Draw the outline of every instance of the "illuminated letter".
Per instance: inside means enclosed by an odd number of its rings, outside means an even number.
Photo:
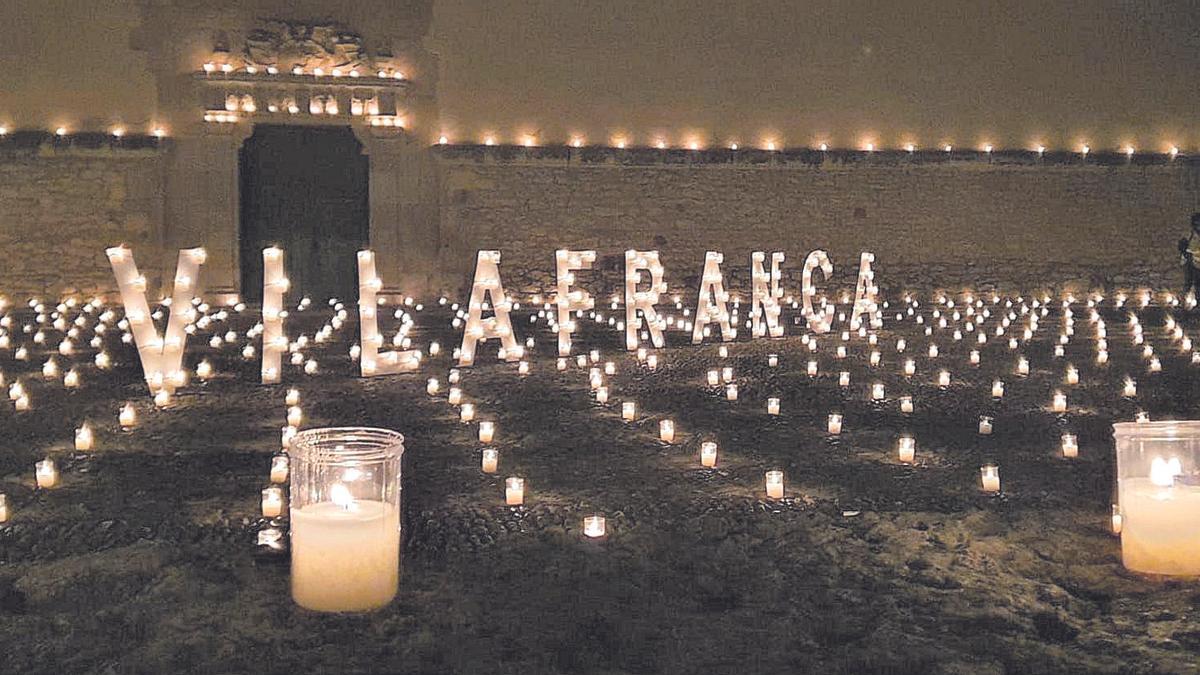
[[[780,286],[781,274],[780,268],[785,259],[784,252],[773,252],[770,273],[764,269],[765,253],[755,251],[752,255],[752,335],[756,337],[766,336],[769,331],[770,337],[781,337],[784,331],[779,319],[782,309],[778,301],[784,294]]]
[[[812,301],[817,292],[811,278],[813,271],[819,267],[827,280],[833,273],[834,267],[824,250],[814,250],[808,255],[804,264],[802,276],[802,314],[806,317],[809,329],[816,333],[825,333],[831,329],[834,312],[834,307],[828,307],[818,314],[813,310]]]
[[[511,303],[505,296],[498,268],[500,251],[480,251],[477,255],[477,263],[459,359],[459,366],[467,366],[473,363],[477,342],[493,338],[500,338],[505,360],[512,361],[520,359],[522,352],[513,331],[510,318]],[[481,318],[484,304],[490,299],[494,309],[494,316],[486,319]]]
[[[263,248],[263,291],[262,308],[263,330],[261,380],[263,384],[279,383],[280,379],[282,354],[288,349],[288,341],[284,333],[283,306],[283,298],[290,285],[284,273],[283,251],[276,247]]]
[[[626,339],[627,350],[632,351],[637,350],[639,342],[638,330],[640,321],[638,317],[639,309],[644,318],[654,346],[660,348],[664,345],[664,340],[662,328],[663,321],[658,317],[655,306],[661,293],[666,292],[666,284],[664,280],[664,271],[659,259],[658,251],[643,251],[626,250],[625,279]],[[649,289],[644,291],[638,291],[638,285],[642,278],[642,269],[650,272]]]
[[[571,316],[572,311],[586,311],[594,308],[594,299],[584,290],[580,289],[572,291],[570,287],[575,281],[574,270],[591,269],[596,257],[596,251],[574,251],[561,249],[556,251],[557,285],[557,296],[558,352],[560,356],[568,356],[571,352],[572,334],[576,327],[575,322]]]
[[[382,283],[376,272],[374,252],[368,250],[358,251],[359,305],[360,329],[360,372],[363,377],[392,374],[416,370],[420,365],[421,352],[417,350],[379,352],[384,337],[379,333],[377,314],[378,305],[377,294],[382,287]]]
[[[703,340],[705,327],[716,321],[720,326],[723,342],[736,338],[736,330],[730,326],[727,303],[730,295],[724,290],[722,273],[720,265],[723,261],[723,254],[709,250],[706,254],[700,285],[692,339],[693,344],[700,344]]]
[[[851,329],[857,330],[861,324],[860,315],[866,314],[872,327],[880,327],[881,321],[877,315],[878,306],[876,300],[878,288],[874,283],[874,273],[870,265],[874,260],[874,254],[867,252],[862,252],[860,260],[860,268],[856,287],[855,300],[850,319]]]

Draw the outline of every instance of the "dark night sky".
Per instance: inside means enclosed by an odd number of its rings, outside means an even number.
[[[645,144],[660,136],[678,145],[695,136],[706,142],[754,144],[769,136],[794,146],[826,140],[838,146],[858,145],[870,137],[883,147],[913,140],[921,144],[1028,146],[1036,139],[1053,147],[1073,147],[1084,138],[1097,149],[1132,142],[1139,148],[1159,149],[1168,141],[1199,149],[1200,2],[1185,0],[972,1],[968,0],[736,0],[436,0],[430,44],[442,57],[441,96],[444,129],[455,139],[478,139],[490,131],[501,141],[515,141],[530,131],[549,143],[579,132],[597,143],[620,133]],[[154,98],[142,55],[128,50],[128,31],[138,21],[134,0],[3,0],[5,21],[0,26],[0,123],[45,127],[92,118],[141,124],[153,117]]]

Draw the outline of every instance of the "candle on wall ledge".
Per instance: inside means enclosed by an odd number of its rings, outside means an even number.
[[[981,467],[981,485],[984,492],[992,493],[996,493],[1000,491],[1000,480],[998,467],[990,464]]]
[[[773,499],[782,499],[784,495],[784,479],[782,470],[772,470],[766,472],[764,478],[767,497]]]
[[[913,399],[911,395],[906,395],[901,398],[900,402],[901,412],[906,414],[910,414],[914,411]]]
[[[631,401],[622,402],[622,420],[629,422],[634,421],[636,417],[636,403]]]
[[[1062,434],[1061,445],[1062,453],[1065,458],[1074,458],[1078,456],[1078,445],[1077,436],[1069,433]]]
[[[282,484],[288,482],[289,470],[289,455],[282,453],[272,456],[270,472],[270,482],[277,484]]]
[[[276,485],[262,489],[261,498],[261,510],[263,518],[274,518],[278,517],[282,514],[284,493],[282,488]]]
[[[594,539],[603,538],[606,534],[606,519],[604,515],[594,514],[583,519],[583,532],[586,537]]]
[[[701,444],[700,453],[700,457],[702,466],[708,468],[716,467],[718,447],[717,442],[709,441],[705,441]]]
[[[906,463],[910,463],[914,461],[915,453],[915,439],[911,436],[905,435],[900,437],[898,445],[898,451],[899,461]]]
[[[469,403],[463,403],[460,409],[460,420],[464,423],[470,423],[475,418],[475,408],[473,404]]]
[[[35,474],[37,487],[48,489],[56,487],[59,481],[59,471],[53,459],[48,457],[36,463],[35,470]]]
[[[978,431],[979,435],[990,435],[993,431],[993,418],[989,416],[981,416],[979,420]]]
[[[493,448],[487,448],[482,451],[481,466],[482,473],[492,474],[496,473],[498,467],[499,451]]]
[[[89,424],[85,422],[80,427],[75,430],[74,443],[75,449],[79,451],[89,451],[93,449],[94,441],[94,434]]]
[[[135,426],[137,417],[136,415],[136,411],[131,403],[126,403],[119,412],[119,424],[124,429],[129,429]]]
[[[506,504],[510,506],[521,506],[524,502],[525,482],[523,478],[517,477],[510,477],[506,479],[505,495],[506,499]]]
[[[828,417],[827,426],[828,433],[832,435],[839,435],[842,430],[843,418],[841,414],[837,413],[832,413]]]
[[[671,420],[661,420],[659,424],[660,430],[660,440],[665,443],[670,444],[674,442],[675,434],[674,422]]]
[[[780,414],[780,399],[776,397],[769,397],[767,403],[767,414],[776,416]]]

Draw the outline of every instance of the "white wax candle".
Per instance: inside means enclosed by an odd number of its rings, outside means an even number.
[[[622,419],[626,421],[633,421],[636,416],[636,402],[627,401],[622,403]]]
[[[290,463],[288,455],[284,454],[280,454],[272,457],[270,473],[270,482],[278,484],[286,483],[288,480]]]
[[[0,523],[7,522],[9,518],[9,509],[6,495],[0,492]]]
[[[1067,384],[1074,385],[1079,383],[1079,371],[1073,366],[1068,366],[1066,372],[1066,380]]]
[[[647,366],[650,370],[656,370],[658,363],[658,356],[655,354],[651,354],[645,359]]]
[[[850,373],[847,371],[842,371],[839,375],[839,386],[843,387],[848,387],[850,383]]]
[[[469,403],[463,403],[460,409],[460,418],[463,423],[469,423],[474,420],[475,412],[475,408],[473,404]]]
[[[881,353],[877,351],[872,351],[869,358],[869,362],[871,366],[878,366],[881,360]]]
[[[723,345],[719,347],[719,358],[728,358],[728,348]]]
[[[883,383],[874,383],[872,387],[872,399],[876,401],[884,400],[885,396],[885,388]]]
[[[615,362],[609,361],[605,362],[604,371],[605,374],[610,376],[615,375],[616,371],[616,367]]]
[[[461,377],[461,372],[457,369],[451,369],[448,376],[448,382],[451,384],[456,384],[460,381]]]
[[[778,366],[779,358],[777,354],[769,354],[768,357],[768,366],[773,368]]]
[[[1066,412],[1067,408],[1067,398],[1065,393],[1061,392],[1055,392],[1052,403],[1052,411],[1059,413]]]
[[[948,370],[943,370],[939,372],[938,381],[938,386],[942,388],[950,387],[951,382],[951,376]]]
[[[727,400],[732,401],[736,401],[738,398],[738,388],[737,384],[730,384],[726,386],[726,396]]]
[[[915,438],[906,435],[899,438],[898,451],[898,455],[901,462],[909,463],[913,462],[915,455]]]
[[[590,538],[600,538],[605,536],[606,532],[606,518],[601,515],[586,516],[583,520],[583,531],[585,535]]]
[[[300,400],[300,392],[296,389],[293,388],[288,390],[285,396],[285,406],[295,406],[299,404]]]
[[[991,493],[1000,492],[1000,481],[998,467],[991,465],[986,465],[981,468],[981,483],[983,491]]]
[[[290,406],[287,411],[287,423],[291,426],[300,426],[303,420],[303,414],[302,409],[298,406]]]
[[[1078,456],[1078,444],[1076,435],[1067,433],[1062,435],[1061,443],[1062,453],[1065,458],[1074,458]]]
[[[506,479],[506,504],[510,506],[518,506],[523,504],[524,500],[524,479],[519,477],[510,477]]]
[[[518,374],[521,376],[526,376],[530,374],[530,369],[531,367],[529,362],[523,360],[518,363]]]
[[[594,349],[589,352],[589,357],[591,362],[594,363],[598,362],[600,358],[600,354],[599,350]]]
[[[1200,513],[1200,486],[1181,483],[1172,478],[1169,485],[1156,484],[1152,478],[1121,478],[1119,489],[1120,514],[1123,521],[1121,528],[1122,561],[1125,567],[1138,572],[1171,575],[1200,575],[1200,539],[1197,535],[1197,520]]]
[[[1137,396],[1137,390],[1136,383],[1132,378],[1127,378],[1124,383],[1123,392],[1124,397],[1132,398]]]
[[[283,508],[283,491],[281,487],[277,486],[271,486],[262,490],[261,497],[261,509],[263,517],[268,518],[274,518],[281,515]]]
[[[784,494],[783,472],[778,470],[774,470],[765,472],[765,487],[768,498],[777,499],[783,498]]]
[[[136,411],[131,403],[126,403],[122,408],[119,414],[119,423],[122,428],[127,429],[132,428],[136,423]]]
[[[993,430],[993,421],[992,417],[982,416],[979,421],[978,433],[982,435],[990,435]]]
[[[769,415],[776,415],[776,416],[780,414],[780,398],[772,397],[768,398],[767,405],[767,411]]]
[[[556,367],[558,371],[565,371],[567,367],[567,359],[563,358],[558,358],[556,362]]]
[[[901,398],[901,412],[907,414],[911,414],[914,409],[913,400],[911,396],[907,395]]]
[[[723,367],[721,371],[722,382],[728,383],[733,380],[733,367]]]
[[[706,441],[701,444],[700,457],[702,466],[710,468],[715,467],[717,460],[718,444],[712,441]]]
[[[586,367],[588,362],[586,355],[580,355],[576,356],[576,365],[581,368]]]
[[[1003,381],[999,380],[994,380],[992,387],[992,394],[991,394],[993,398],[1003,398],[1005,390]]]
[[[498,450],[493,448],[483,449],[481,463],[481,469],[484,473],[493,474],[497,472],[499,454]]]
[[[609,390],[607,386],[601,386],[596,389],[596,400],[598,404],[607,404],[609,397]]]
[[[715,370],[709,370],[707,374],[707,384],[710,386],[716,386],[720,383],[719,378],[720,376],[719,371],[714,369]]]
[[[915,360],[909,359],[905,361],[903,373],[907,376],[911,376],[915,374],[916,368]]]
[[[490,421],[482,421],[479,423],[478,438],[481,443],[491,443],[493,439],[495,430],[494,422]]]
[[[55,463],[51,458],[48,458],[36,463],[36,483],[39,488],[53,488],[57,486],[59,479],[59,473]]]
[[[971,350],[969,360],[972,365],[979,365],[981,358],[979,350]],[[982,333],[979,337],[983,337]]]
[[[94,439],[94,434],[89,424],[85,423],[75,430],[75,440],[74,445],[76,450],[81,451],[89,451],[93,449]]]
[[[313,610],[331,612],[367,611],[385,606],[397,594],[399,578],[400,513],[393,505],[381,502],[360,500],[344,505],[321,501],[291,512],[291,569],[293,598],[300,606]]]
[[[807,365],[807,374],[811,377],[817,376],[818,372],[818,362],[814,360],[810,360]]]
[[[462,390],[456,387],[450,387],[448,394],[448,402],[452,405],[459,405],[462,401]]]
[[[660,440],[669,444],[674,442],[675,432],[674,422],[671,420],[660,420]]]
[[[843,419],[841,414],[835,413],[831,413],[828,417],[828,434],[837,435],[841,433]]]
[[[430,378],[427,382],[426,388],[427,394],[432,396],[436,395],[439,391],[440,387],[439,381],[435,378]]]

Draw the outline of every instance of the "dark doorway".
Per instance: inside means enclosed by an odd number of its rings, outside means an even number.
[[[319,304],[332,296],[348,302],[357,298],[357,273],[356,252],[367,247],[369,239],[369,160],[350,128],[256,125],[252,136],[245,143],[240,154],[241,206],[240,248],[243,298],[253,303],[262,301],[262,249],[275,244],[284,250],[286,270],[291,286],[286,304],[293,304],[306,295]]]

